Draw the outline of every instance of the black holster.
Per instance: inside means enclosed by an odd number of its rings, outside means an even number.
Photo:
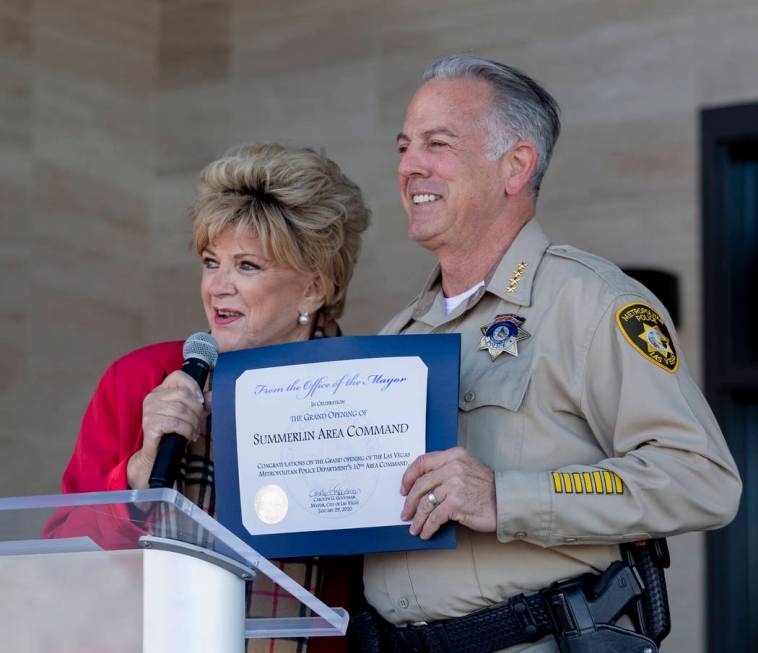
[[[557,583],[543,592],[549,606],[554,623],[556,640],[561,653],[657,653],[661,640],[670,632],[670,617],[663,569],[670,564],[665,540],[653,540],[621,546],[625,562],[619,561],[613,564],[600,576],[589,574],[561,583]],[[623,615],[629,616],[635,627],[635,631],[617,626],[616,622]]]
[[[643,633],[660,646],[661,641],[669,634],[671,627],[670,614],[664,570],[670,566],[670,558],[666,540],[660,538],[652,540],[636,542],[622,545],[622,553],[627,564],[637,570],[644,586],[643,595],[634,603],[631,617],[638,631]]]

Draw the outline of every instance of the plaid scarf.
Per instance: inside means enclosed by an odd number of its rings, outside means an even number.
[[[211,438],[207,436],[211,431],[210,416],[206,425],[206,433],[202,433],[196,442],[190,442],[185,452],[174,488],[212,516],[215,516],[215,488]],[[254,582],[248,585],[247,617],[298,617],[311,616],[311,611],[262,574],[258,574]],[[324,566],[318,557],[272,561],[289,576],[310,592],[317,595],[322,591]],[[282,639],[252,639],[247,641],[247,653],[308,653],[308,638]],[[321,310],[314,322],[311,339],[340,336],[341,332],[335,320],[326,316]],[[183,538],[199,545],[204,544],[202,535],[185,533]],[[172,525],[164,525],[175,532]]]

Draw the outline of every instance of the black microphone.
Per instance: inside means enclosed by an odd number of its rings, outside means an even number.
[[[208,333],[200,332],[192,335],[185,341],[183,349],[184,362],[181,370],[190,375],[198,384],[202,392],[205,385],[209,371],[215,366],[218,356],[218,346],[214,338]],[[164,434],[160,442],[157,454],[149,480],[149,488],[173,487],[187,442],[187,438],[175,433]]]

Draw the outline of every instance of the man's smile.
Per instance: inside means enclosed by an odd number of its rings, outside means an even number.
[[[442,199],[443,196],[429,193],[412,193],[411,196],[411,200],[414,205],[418,205],[425,204],[437,201]]]

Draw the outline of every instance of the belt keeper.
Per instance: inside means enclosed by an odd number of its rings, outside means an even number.
[[[403,628],[396,628],[392,631],[393,635],[393,642],[395,650],[405,653],[426,653],[426,646],[420,633],[420,628],[411,625]]]
[[[529,642],[535,642],[541,637],[540,630],[525,598],[523,594],[515,595],[511,600],[511,606],[518,623],[521,628],[525,638]]]
[[[432,625],[430,629],[434,634],[437,640],[438,645],[444,653],[455,653],[455,652],[448,638],[444,623],[440,622]]]

